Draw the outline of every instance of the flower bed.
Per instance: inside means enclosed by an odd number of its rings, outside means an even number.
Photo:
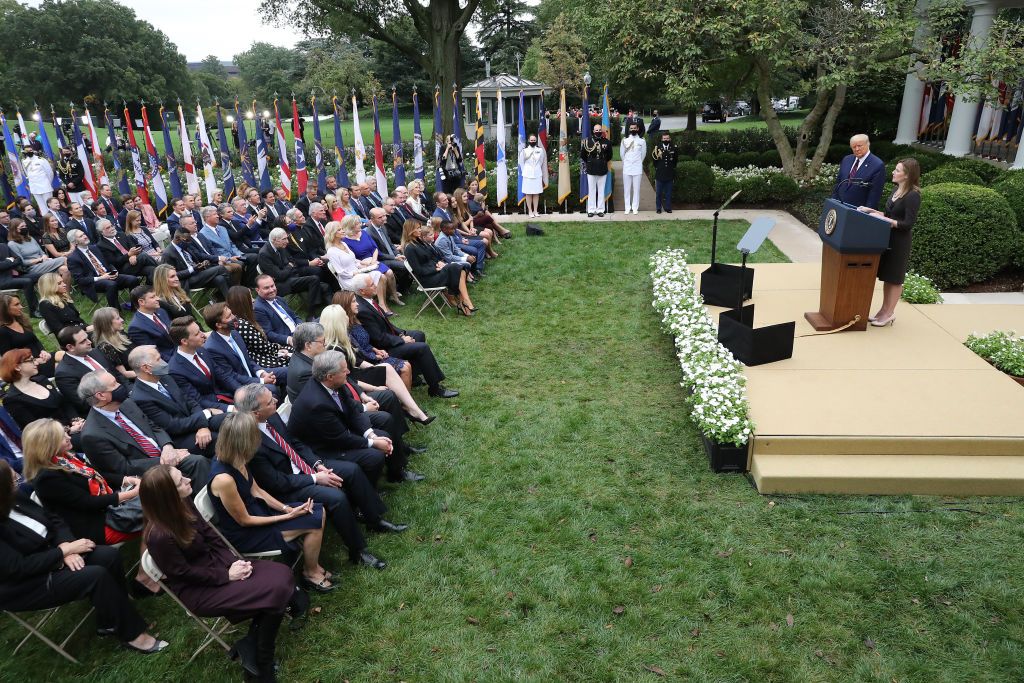
[[[907,272],[905,279],[904,286],[901,298],[909,303],[916,304],[935,304],[944,303],[940,292],[934,285],[931,279],[913,272]]]
[[[1015,332],[995,331],[985,335],[970,334],[965,343],[968,348],[1000,370],[1014,377],[1020,384],[1024,385],[1024,338],[1018,337]]]
[[[663,327],[674,339],[683,375],[682,386],[690,392],[691,416],[704,436],[712,442],[742,446],[748,442],[754,426],[748,418],[749,407],[745,392],[746,379],[742,372],[743,367],[717,339],[717,332],[695,287],[695,277],[687,267],[687,252],[681,249],[666,249],[652,255],[653,306],[662,316]]]

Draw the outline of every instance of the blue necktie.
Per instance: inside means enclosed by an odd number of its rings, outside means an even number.
[[[228,341],[230,345],[234,350],[240,359],[241,359],[243,368],[249,377],[253,377],[253,376],[249,369],[248,364],[244,355],[233,338],[229,336]]]

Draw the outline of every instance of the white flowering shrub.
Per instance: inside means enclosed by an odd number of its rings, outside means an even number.
[[[754,430],[748,416],[749,406],[745,391],[746,379],[742,371],[743,367],[717,339],[717,332],[696,288],[694,274],[689,271],[686,251],[681,249],[666,249],[652,255],[653,306],[662,316],[663,329],[673,337],[683,374],[682,386],[690,391],[691,416],[705,437],[717,443],[742,445],[747,443]]]
[[[713,165],[712,170],[716,178],[731,178],[739,182],[754,179],[760,179],[765,180],[774,175],[784,174],[784,170],[780,167],[767,167],[749,166],[731,169],[725,169]],[[824,163],[815,177],[807,186],[820,189],[832,189],[839,169],[839,164],[832,164]]]

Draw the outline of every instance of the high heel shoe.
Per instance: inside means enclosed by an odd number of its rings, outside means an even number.
[[[470,311],[466,305],[460,302],[456,307],[459,313],[467,317],[472,317],[474,313],[470,312]]]
[[[425,426],[429,424],[436,419],[436,416],[434,415],[425,414],[425,417],[421,419],[414,417],[410,415],[406,414],[408,420],[418,423]]]
[[[894,315],[884,320],[877,319],[870,321],[870,324],[875,327],[885,327],[894,324],[895,317]]]

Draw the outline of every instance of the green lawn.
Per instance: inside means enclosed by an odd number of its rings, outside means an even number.
[[[701,125],[704,130],[713,131],[719,131],[734,130],[765,127],[766,123],[760,116],[749,115],[730,120],[724,123],[718,122],[711,122]],[[808,112],[807,110],[797,110],[789,112],[779,112],[779,118],[784,126],[798,126],[806,116]]]
[[[650,307],[649,255],[664,246],[686,247],[694,263],[708,258],[709,221],[646,223],[570,223],[545,225],[548,237],[527,239],[520,226],[473,295],[480,312],[475,318],[442,320],[430,313],[413,322],[409,306],[396,322],[425,330],[460,397],[451,402],[428,399],[424,407],[440,416],[431,427],[414,429],[413,440],[431,449],[412,461],[428,481],[386,490],[391,519],[413,524],[405,535],[371,538],[371,548],[391,563],[385,572],[343,568],[340,591],[313,600],[322,610],[302,632],[279,637],[283,681],[879,681],[1020,681],[1023,677],[1019,500],[910,497],[759,496],[744,477],[711,474],[687,412],[674,350]],[[212,648],[186,666],[200,635],[166,597],[141,602],[141,611],[174,646],[162,654],[144,659],[84,632],[69,644],[84,666],[74,669],[36,642],[0,662],[2,680],[239,680],[241,671]],[[730,253],[746,224],[723,222],[722,249]],[[0,652],[9,653],[20,634],[8,619],[0,629]],[[343,553],[331,532],[324,562],[340,568]],[[781,253],[767,243],[754,260],[783,261]]]

